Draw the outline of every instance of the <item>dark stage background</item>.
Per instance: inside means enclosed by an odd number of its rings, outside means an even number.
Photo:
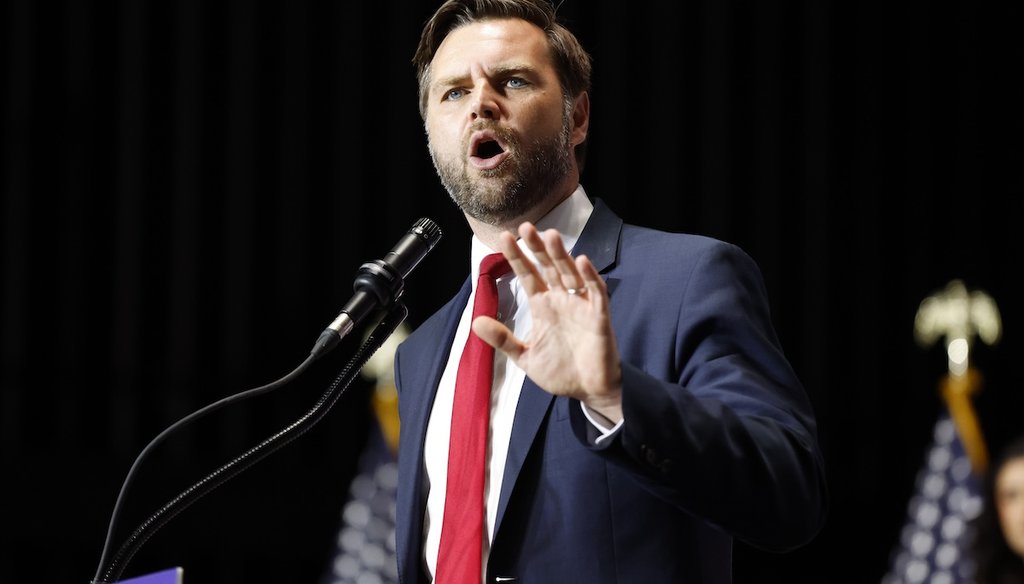
[[[359,264],[381,257],[421,215],[443,227],[444,239],[407,282],[408,324],[416,325],[457,289],[466,273],[469,231],[434,177],[419,117],[411,59],[419,29],[435,3],[202,0],[93,2],[9,0],[0,9],[0,283],[0,451],[5,495],[0,502],[0,582],[87,582],[92,578],[116,495],[135,456],[160,431],[186,414],[227,395],[271,382],[296,367],[348,297]],[[1014,84],[1024,69],[1018,3],[832,2],[745,3],[719,0],[643,3],[566,0],[561,9],[595,56],[590,158],[582,183],[629,221],[723,238],[743,246],[762,266],[778,331],[818,413],[833,498],[829,522],[813,544],[779,556],[737,545],[736,582],[877,582],[886,569],[941,402],[935,389],[947,366],[942,348],[915,345],[912,323],[920,301],[956,277],[992,295],[1002,312],[1005,333],[999,345],[974,347],[985,385],[975,404],[991,451],[1024,429],[1021,295],[1024,96]],[[327,565],[341,506],[369,427],[368,382],[357,379],[321,425],[183,512],[144,546],[124,576],[183,564],[187,582],[316,582]],[[131,492],[122,528],[126,531],[207,472],[273,433],[310,407],[345,360],[339,350],[294,386],[207,417],[156,449]]]

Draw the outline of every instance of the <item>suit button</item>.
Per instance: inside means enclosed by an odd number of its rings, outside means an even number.
[[[641,445],[641,451],[643,454],[645,461],[649,464],[653,466],[659,466],[659,457],[657,453],[654,449],[650,448],[645,445]]]

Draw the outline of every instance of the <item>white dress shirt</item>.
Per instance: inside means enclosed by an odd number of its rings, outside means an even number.
[[[429,576],[433,579],[436,569],[445,500],[448,456],[455,381],[463,348],[469,335],[479,266],[482,258],[494,252],[473,235],[471,257],[471,279],[473,290],[458,324],[449,358],[441,379],[430,416],[425,439],[424,456],[428,496],[424,520],[425,560]],[[482,546],[484,575],[495,522],[502,479],[514,417],[525,373],[500,351],[495,351],[494,376],[492,391],[484,493],[485,501],[485,539]],[[536,224],[538,230],[558,229],[567,250],[574,246],[593,210],[593,205],[579,185],[572,195],[553,209]],[[498,319],[511,329],[517,338],[524,339],[529,333],[531,321],[527,297],[513,273],[498,279]],[[613,433],[621,424],[609,429],[596,421],[584,407],[588,418],[604,437]],[[520,242],[525,255],[532,260],[534,255]]]

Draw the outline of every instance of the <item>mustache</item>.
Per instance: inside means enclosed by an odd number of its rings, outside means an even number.
[[[501,125],[498,121],[485,119],[474,121],[468,128],[463,140],[464,144],[468,145],[473,134],[480,131],[488,131],[492,132],[505,142],[511,146],[518,146],[520,142],[518,134],[509,128]]]

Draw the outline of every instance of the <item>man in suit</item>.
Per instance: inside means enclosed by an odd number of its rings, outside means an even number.
[[[700,236],[662,232],[626,224],[579,183],[589,122],[590,57],[545,0],[447,0],[425,25],[414,60],[419,75],[420,105],[437,174],[473,230],[471,275],[460,292],[400,345],[395,361],[401,423],[396,541],[401,582],[678,582],[723,583],[731,581],[732,541],[737,538],[761,548],[783,551],[805,544],[820,530],[827,508],[827,490],[812,408],[773,331],[761,274],[751,258],[731,244]],[[465,419],[456,396],[462,352],[473,335],[496,348],[482,440],[458,438]],[[473,318],[480,259],[499,251],[512,270],[497,276],[497,315]],[[474,448],[486,453],[482,476],[450,475],[461,452]],[[474,527],[447,526],[456,506],[466,503],[482,513]],[[469,489],[473,482],[483,482],[483,495]],[[462,548],[445,540],[462,534]]]

